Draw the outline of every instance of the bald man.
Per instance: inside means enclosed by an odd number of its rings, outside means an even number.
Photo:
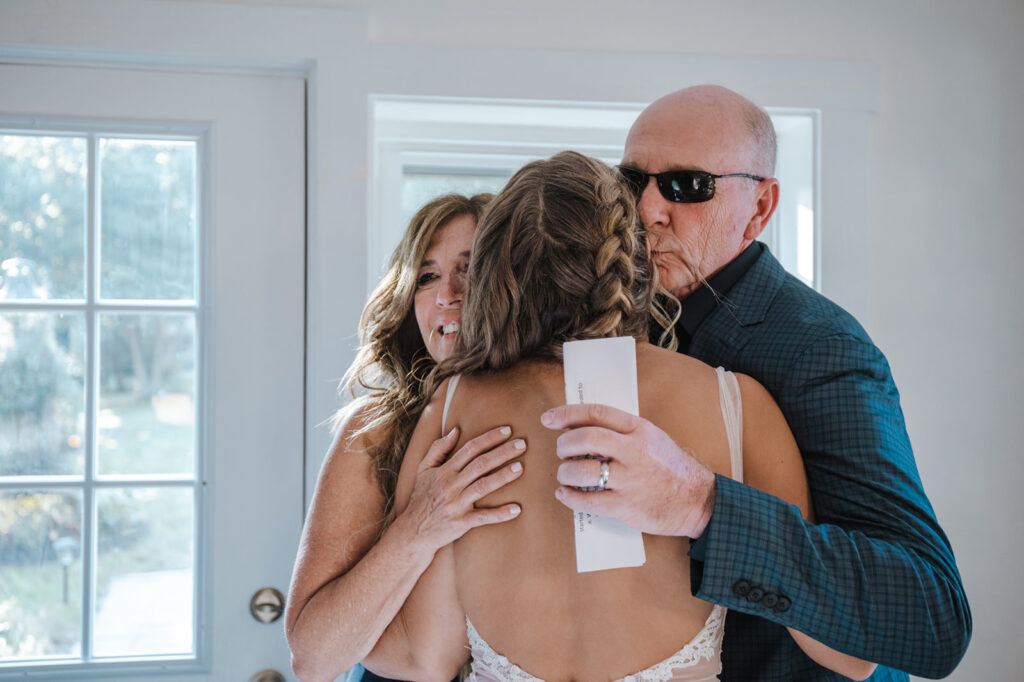
[[[683,302],[676,329],[681,351],[708,363],[753,376],[768,388],[782,409],[800,447],[812,493],[815,522],[804,521],[796,507],[730,479],[714,475],[689,452],[647,421],[611,410],[597,411],[585,405],[564,406],[545,415],[544,424],[554,429],[588,427],[573,434],[587,441],[587,451],[610,458],[607,491],[598,494],[562,487],[559,498],[572,509],[618,518],[649,533],[691,536],[691,587],[695,596],[729,608],[723,652],[723,680],[822,680],[845,679],[817,665],[795,645],[787,626],[852,656],[879,663],[871,680],[907,680],[907,672],[926,677],[947,676],[962,658],[971,635],[971,616],[953,554],[922,487],[887,360],[852,316],[786,272],[758,238],[778,204],[779,181],[774,178],[775,136],[770,118],[748,99],[720,86],[697,86],[666,95],[643,111],[628,134],[620,172],[634,189],[661,283]],[[568,482],[577,478],[569,461],[559,470]]]

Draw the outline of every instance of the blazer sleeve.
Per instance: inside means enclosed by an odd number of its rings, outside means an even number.
[[[691,551],[691,585],[697,597],[794,628],[836,649],[886,666],[924,677],[948,676],[964,655],[972,632],[971,614],[950,545],[922,488],[888,363],[871,341],[851,333],[836,333],[816,340],[797,355],[783,385],[773,391],[802,451],[817,522],[804,522],[796,506],[727,478],[719,477],[712,520]]]

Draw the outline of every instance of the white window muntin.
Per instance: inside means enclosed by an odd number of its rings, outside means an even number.
[[[71,312],[85,316],[84,468],[81,475],[0,476],[0,491],[81,492],[82,629],[80,655],[0,660],[0,677],[14,674],[91,672],[123,674],[173,670],[187,672],[205,670],[209,649],[205,592],[206,586],[206,494],[207,464],[205,438],[207,334],[205,316],[206,258],[208,239],[206,190],[209,129],[191,124],[7,119],[0,118],[0,134],[84,138],[87,146],[85,214],[85,298],[43,299],[19,299],[0,302],[0,312]],[[93,656],[96,594],[98,491],[130,488],[178,488],[192,492],[192,651],[170,654],[110,656]],[[97,422],[100,392],[100,355],[98,322],[102,314],[193,315],[194,418],[192,471],[183,474],[99,474],[98,469]],[[101,140],[166,141],[194,143],[196,148],[195,199],[194,283],[192,299],[166,301],[101,298],[100,293],[100,216],[99,149]]]

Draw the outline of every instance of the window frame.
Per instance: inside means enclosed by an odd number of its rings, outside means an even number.
[[[80,657],[24,658],[0,660],[0,679],[44,675],[97,677],[166,673],[205,673],[210,671],[211,635],[208,590],[211,567],[208,558],[209,525],[207,412],[209,339],[208,310],[209,258],[211,243],[209,193],[210,124],[119,120],[100,121],[75,118],[42,118],[29,120],[0,116],[0,134],[86,138],[84,297],[61,299],[19,299],[0,301],[0,313],[23,312],[67,312],[83,314],[85,328],[83,469],[81,474],[0,476],[0,491],[81,491],[80,560],[82,565],[81,626]],[[192,623],[193,652],[185,654],[134,655],[97,657],[93,655],[96,594],[95,574],[98,561],[98,490],[146,487],[191,489],[193,498]],[[107,475],[98,474],[99,454],[97,439],[100,393],[100,316],[108,314],[190,314],[194,320],[194,458],[191,474]],[[193,142],[196,150],[195,190],[194,297],[189,301],[106,299],[100,297],[101,260],[100,145],[102,139]]]
[[[629,126],[645,105],[604,102],[587,103],[552,100],[518,100],[478,98],[375,95],[370,98],[372,169],[368,185],[370,216],[367,256],[367,291],[373,291],[385,271],[390,254],[403,233],[410,217],[393,198],[402,195],[402,180],[410,167],[445,174],[483,175],[497,169],[509,175],[525,163],[569,148],[598,158],[613,166],[619,162]],[[783,185],[778,208],[760,237],[789,271],[816,290],[821,291],[820,172],[820,109],[793,107],[767,107],[767,112],[776,122],[784,118],[804,118],[810,126],[808,148],[800,150],[807,165],[796,172],[807,185]],[[799,223],[783,213],[798,214],[799,192],[809,189],[811,201],[810,247],[811,277],[800,271]],[[790,126],[777,126],[780,151],[790,138]],[[780,165],[792,163],[792,155],[780,154]],[[785,219],[789,230],[781,229]]]

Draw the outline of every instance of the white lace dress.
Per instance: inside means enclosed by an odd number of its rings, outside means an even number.
[[[721,647],[727,609],[716,604],[699,633],[672,656],[654,665],[620,679],[615,682],[705,682],[717,680],[721,669]],[[533,676],[493,649],[479,634],[467,616],[466,621],[467,633],[472,657],[471,670],[467,682],[545,682],[540,678]],[[733,479],[742,480],[742,408],[738,384],[733,374],[717,367],[720,392],[720,403],[729,443]],[[444,425],[449,405],[459,377],[455,376],[449,383],[442,419]]]

